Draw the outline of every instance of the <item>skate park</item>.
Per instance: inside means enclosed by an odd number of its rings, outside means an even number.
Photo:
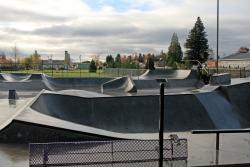
[[[205,85],[199,78],[196,71],[188,70],[179,71],[169,70],[155,70],[154,72],[148,71],[137,77],[126,76],[115,78],[53,78],[43,74],[2,74],[0,83],[1,95],[1,113],[0,140],[10,142],[21,141],[25,143],[34,142],[100,140],[115,139],[138,139],[149,140],[158,138],[159,96],[159,86],[161,82],[165,82],[165,137],[168,138],[169,134],[176,133],[180,136],[188,138],[190,148],[189,153],[192,157],[191,164],[199,164],[200,161],[207,163],[205,158],[199,155],[202,151],[206,156],[209,151],[205,149],[197,149],[195,146],[197,142],[205,147],[210,146],[214,144],[214,136],[208,135],[193,135],[189,132],[193,130],[247,129],[250,127],[248,110],[249,102],[249,93],[250,79],[246,78],[231,79],[230,82],[222,82],[218,84],[213,84]],[[9,95],[9,90],[16,90],[15,99],[8,99]],[[223,140],[235,140],[235,136],[226,136],[226,138],[222,135]],[[225,161],[230,162],[231,155],[226,155]],[[239,138],[245,141],[247,134],[243,134]],[[246,159],[240,157],[239,162]],[[213,161],[213,156],[207,158]],[[230,145],[224,144],[231,149]]]

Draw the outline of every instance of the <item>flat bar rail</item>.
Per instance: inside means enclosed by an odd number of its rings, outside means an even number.
[[[220,134],[223,133],[221,134],[237,133],[250,133],[250,129],[221,129],[217,130],[194,130],[190,133],[195,134],[216,134],[216,164],[220,163],[219,162],[219,158],[220,142]]]
[[[158,140],[116,140],[112,141],[92,141],[84,142],[50,143],[33,143],[29,145],[29,166],[31,167],[74,166],[103,166],[110,165],[123,166],[127,164],[135,165],[150,166],[155,166],[158,164],[159,156],[159,149]],[[177,142],[171,139],[164,139],[164,161],[187,161],[188,152],[187,151],[187,139],[179,139]]]

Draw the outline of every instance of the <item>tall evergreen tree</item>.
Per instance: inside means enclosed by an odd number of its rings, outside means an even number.
[[[115,67],[117,68],[121,68],[121,57],[119,53],[118,53],[116,57],[115,58]]]
[[[154,70],[155,69],[154,65],[154,61],[153,56],[149,55],[147,59],[146,65],[146,69]]]
[[[107,67],[110,68],[114,68],[114,59],[112,55],[108,55],[106,58]]]
[[[96,72],[97,71],[97,67],[95,61],[93,59],[90,63],[89,70],[89,72]]]
[[[182,59],[183,55],[183,54],[179,41],[178,42],[178,37],[176,33],[173,33],[173,35],[171,39],[171,43],[168,49],[168,54],[167,65],[172,66],[176,63],[180,63]]]
[[[186,41],[185,46],[187,50],[186,51],[187,59],[190,60],[197,60],[202,63],[203,63],[208,59],[209,53],[208,54],[209,48],[208,41],[206,37],[207,37],[207,35],[205,31],[205,28],[200,18],[199,16],[194,26],[191,30]],[[197,64],[197,62],[192,62],[192,64]]]

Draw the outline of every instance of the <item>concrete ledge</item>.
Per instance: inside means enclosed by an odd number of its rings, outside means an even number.
[[[210,79],[210,84],[213,85],[227,85],[231,83],[231,75],[228,73],[222,73],[220,74],[213,74]]]

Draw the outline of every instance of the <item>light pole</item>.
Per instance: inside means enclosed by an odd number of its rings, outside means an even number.
[[[163,167],[164,151],[164,147],[163,149],[164,145],[163,143],[164,141],[164,120],[165,116],[164,111],[165,106],[164,105],[164,91],[165,83],[162,82],[160,85],[160,96],[159,103],[160,101],[159,105],[160,106],[159,117],[159,167]]]
[[[80,64],[80,78],[82,74],[81,73],[81,57],[82,55],[79,56],[80,61],[79,66]]]
[[[52,78],[53,76],[53,55],[51,55],[51,62],[52,74]]]
[[[217,46],[217,53],[216,51],[217,56],[216,61],[216,65],[217,75],[219,72],[219,68],[218,70],[219,66],[218,68],[219,64],[219,0],[217,0],[217,43],[216,48]]]

